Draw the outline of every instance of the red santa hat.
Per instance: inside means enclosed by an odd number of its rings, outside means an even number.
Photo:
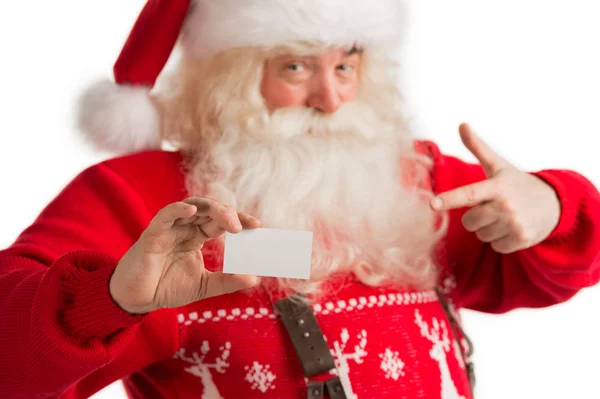
[[[401,0],[193,0],[148,0],[137,20],[114,66],[114,81],[99,82],[84,91],[79,103],[78,124],[81,131],[98,149],[120,153],[125,153],[160,148],[160,116],[150,97],[150,92],[178,41],[185,56],[202,59],[232,48],[246,46],[271,46],[297,41],[319,42],[328,45],[350,46],[357,43],[363,47],[378,47],[395,54],[399,44],[402,21]]]

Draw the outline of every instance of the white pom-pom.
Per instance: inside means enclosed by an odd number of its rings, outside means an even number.
[[[99,150],[113,152],[122,154],[160,148],[161,143],[160,132],[160,116],[149,96],[149,88],[145,87],[119,86],[108,80],[96,83],[87,89],[79,99],[77,121],[78,127],[88,141]]]

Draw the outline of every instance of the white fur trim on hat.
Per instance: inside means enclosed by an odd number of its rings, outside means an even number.
[[[145,87],[118,86],[109,80],[99,82],[89,88],[84,92],[79,100],[78,121],[78,127],[86,140],[91,142],[96,148],[105,151],[119,153],[131,153],[146,150],[160,148],[161,143],[160,134],[160,116],[149,96],[149,88]]]
[[[392,51],[399,46],[404,14],[402,0],[201,0],[194,0],[182,33],[184,50],[200,58],[209,57],[221,51],[244,46],[272,46],[295,41],[319,42],[329,45],[350,46],[356,43],[361,46],[389,47]]]

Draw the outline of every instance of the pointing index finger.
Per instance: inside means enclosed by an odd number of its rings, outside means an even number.
[[[460,187],[450,191],[445,192],[439,195],[431,201],[432,208],[437,211],[445,211],[459,208],[476,206],[482,202],[491,200],[495,198],[497,194],[496,183],[492,180],[485,180],[483,181]]]

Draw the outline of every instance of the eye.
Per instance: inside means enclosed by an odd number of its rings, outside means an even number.
[[[340,64],[342,65],[338,65],[337,69],[342,71],[347,72],[352,71],[354,68],[354,66],[349,64]]]
[[[301,72],[305,70],[305,68],[303,64],[299,63],[291,63],[286,65],[286,69],[289,71],[296,72]]]

